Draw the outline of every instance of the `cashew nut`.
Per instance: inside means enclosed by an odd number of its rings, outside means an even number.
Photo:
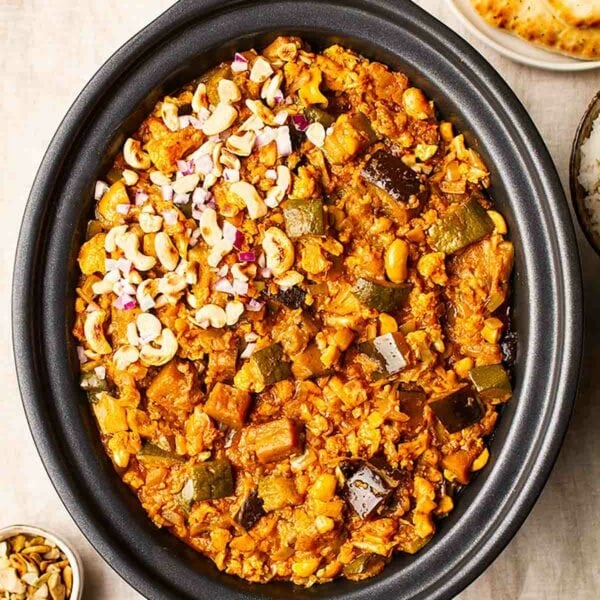
[[[101,355],[108,354],[113,350],[105,337],[103,326],[106,314],[103,310],[89,312],[84,324],[84,332],[85,338],[90,348],[95,352]]]
[[[208,109],[209,104],[207,94],[206,86],[204,83],[200,83],[196,89],[192,99],[192,110],[197,113],[201,112],[203,108],[204,109]]]
[[[265,203],[268,207],[273,208],[277,207],[281,202],[284,198],[285,192],[282,188],[276,185],[270,188],[267,192],[265,199]]]
[[[246,282],[249,281],[249,277],[243,270],[244,265],[240,263],[236,263],[231,266],[231,273],[234,279]]]
[[[147,311],[155,306],[155,300],[154,300],[158,293],[158,288],[159,280],[155,279],[149,279],[144,281],[137,287],[136,296],[139,306],[142,311]]]
[[[122,250],[126,257],[135,267],[138,271],[147,271],[154,267],[156,263],[156,258],[142,254],[139,250],[140,241],[137,235],[133,232],[126,232],[116,240],[117,246]]]
[[[139,223],[140,227],[144,233],[152,233],[160,231],[162,225],[163,219],[160,215],[154,215],[147,212],[141,212],[139,216]]]
[[[217,214],[215,210],[211,208],[206,208],[200,217],[199,224],[202,237],[209,246],[215,246],[223,237],[221,228],[218,223],[217,218]]]
[[[222,141],[215,144],[213,149],[212,154],[213,169],[211,174],[220,177],[222,174],[222,169],[220,161],[220,157],[223,145]]]
[[[175,246],[166,232],[158,232],[155,237],[154,241],[156,254],[160,262],[166,270],[171,271],[175,270],[179,261],[179,254]]]
[[[218,84],[218,94],[220,102],[230,104],[237,102],[241,100],[241,92],[239,88],[234,81],[227,79],[221,79]]]
[[[264,82],[261,92],[261,96],[266,102],[269,107],[273,107],[276,103],[277,92],[279,92],[281,83],[283,78],[280,72],[274,75],[271,79]]]
[[[123,149],[124,161],[130,166],[136,169],[140,169],[144,170],[150,168],[151,162],[149,155],[142,150],[140,141],[128,138],[125,143]]]
[[[249,78],[251,82],[261,83],[265,81],[273,72],[272,68],[268,61],[263,58],[259,56],[255,61],[250,72]]]
[[[106,251],[111,253],[116,251],[117,245],[117,239],[124,235],[128,228],[128,225],[119,225],[121,226],[112,227],[107,233],[104,246]]]
[[[269,125],[275,125],[274,115],[272,111],[259,100],[247,99],[245,103],[248,109],[263,122]]]
[[[225,308],[226,320],[226,324],[229,326],[236,324],[239,320],[244,311],[244,306],[242,302],[235,300],[227,303]]]
[[[239,131],[253,131],[255,132],[260,130],[264,127],[264,123],[262,119],[258,116],[256,114],[252,114],[242,123],[238,130]]]
[[[291,184],[291,175],[290,170],[287,166],[283,165],[279,165],[277,168],[277,180],[276,185],[280,188],[286,193]]]
[[[121,371],[125,371],[130,365],[136,362],[139,358],[139,352],[134,346],[130,345],[124,345],[118,349],[113,356],[113,361],[117,370]]]
[[[315,122],[310,124],[306,130],[305,134],[308,140],[312,143],[317,147],[321,147],[324,145],[326,132],[324,127],[321,123]]]
[[[256,138],[256,133],[250,130],[245,132],[243,135],[230,135],[226,141],[226,146],[229,151],[238,156],[249,156],[253,149]]]
[[[241,163],[239,159],[231,152],[225,149],[222,149],[220,155],[220,163],[226,167],[232,169],[239,171],[241,168]]]
[[[142,345],[140,352],[140,361],[146,366],[160,366],[165,364],[171,360],[176,354],[178,347],[178,343],[176,337],[170,329],[165,328],[154,342],[154,346],[150,343]]]
[[[249,215],[251,219],[256,219],[265,216],[267,212],[267,207],[263,200],[254,186],[247,182],[240,181],[233,183],[230,187],[230,191],[242,199],[247,209]]]
[[[219,306],[214,304],[207,304],[198,310],[195,315],[195,319],[201,324],[206,323],[212,327],[217,328],[222,328],[226,325],[227,319],[225,310]]]
[[[137,328],[139,339],[141,344],[146,344],[158,338],[161,333],[162,325],[159,319],[154,315],[150,313],[142,313],[137,316],[135,323]]]
[[[210,267],[216,267],[224,256],[228,254],[233,249],[233,245],[229,240],[221,239],[215,244],[208,255],[207,262]]]
[[[137,183],[139,179],[139,175],[134,171],[128,169],[124,169],[126,170],[123,170],[122,175],[124,181],[127,186],[133,186]]]
[[[173,191],[177,194],[184,194],[193,192],[196,187],[198,186],[200,178],[196,173],[184,176],[178,179],[174,182],[172,184]]]
[[[150,181],[154,184],[160,186],[167,185],[171,185],[171,179],[166,175],[160,171],[152,171],[149,175]]]
[[[223,103],[219,103],[212,114],[205,122],[202,127],[203,133],[208,136],[216,135],[226,130],[233,125],[238,115],[237,110],[231,105]]]
[[[262,245],[266,258],[266,266],[276,277],[282,275],[291,268],[294,262],[295,253],[293,244],[286,234],[280,229],[276,227],[271,227],[265,232]]]
[[[278,286],[285,289],[290,288],[300,283],[304,280],[304,276],[296,270],[291,270],[286,272],[283,276],[279,278],[274,281]]]
[[[159,281],[158,288],[159,292],[168,296],[172,296],[184,290],[187,286],[186,278],[182,275],[175,272],[171,272],[164,275]]]
[[[161,106],[161,116],[167,128],[173,132],[178,131],[180,127],[179,121],[178,110],[177,105],[171,102],[163,102]]]
[[[107,293],[113,291],[114,285],[118,282],[120,278],[120,273],[116,270],[108,271],[102,280],[94,282],[92,285],[92,292],[96,295]]]

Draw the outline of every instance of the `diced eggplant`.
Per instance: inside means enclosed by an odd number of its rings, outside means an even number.
[[[494,224],[484,208],[479,204],[475,198],[471,198],[462,206],[442,217],[439,222],[433,224],[428,231],[428,243],[434,250],[450,254],[457,252],[491,234],[494,229]]]
[[[426,403],[427,397],[425,393],[421,391],[405,390],[399,390],[398,392],[400,403],[400,410],[410,418],[404,425],[409,431],[414,432],[423,425],[424,417],[424,408]]]
[[[286,418],[276,420],[255,426],[254,433],[254,449],[259,462],[265,464],[281,460],[293,454],[301,453],[301,442],[297,428],[294,422]]]
[[[287,235],[292,239],[307,236],[324,236],[326,231],[325,222],[325,218],[322,199],[288,199],[283,206],[283,210]]]
[[[495,403],[501,403],[506,401],[512,396],[512,387],[507,372],[501,364],[474,367],[470,372],[470,378],[480,398]]]
[[[346,480],[342,490],[342,494],[351,509],[362,519],[366,519],[383,503],[388,499],[393,492],[393,488],[389,486],[382,476],[368,463],[363,461],[347,461],[339,466]]]
[[[141,449],[136,455],[139,460],[144,463],[161,464],[166,464],[179,463],[183,462],[183,458],[173,452],[164,449],[150,442],[145,442]]]
[[[336,119],[334,116],[323,110],[315,106],[310,106],[304,109],[304,114],[307,119],[311,122],[317,122],[321,124],[326,128],[330,127],[334,123]]]
[[[230,462],[226,459],[216,459],[214,460],[197,464],[192,467],[191,474],[188,480],[180,493],[180,498],[184,504],[190,505],[195,501],[213,500],[229,496],[234,493],[234,484],[232,468]]]
[[[321,359],[321,352],[315,344],[310,346],[303,352],[294,356],[292,362],[292,372],[297,379],[304,380],[316,377],[327,375],[330,371],[323,363]]]
[[[282,346],[276,343],[253,353],[251,359],[256,366],[262,378],[265,385],[270,385],[279,381],[291,378],[291,372],[290,363],[284,360],[284,354]]]
[[[362,343],[358,345],[359,351],[365,354],[378,365],[377,371],[381,376],[385,377],[393,375],[404,369],[408,364],[409,347],[402,333],[398,332],[393,332],[382,335]]]
[[[362,177],[388,194],[394,200],[411,206],[421,202],[427,191],[427,186],[421,180],[418,174],[405,164],[400,157],[394,155],[383,149],[377,151],[371,156],[362,172]],[[411,200],[412,196],[418,200]]]
[[[468,385],[454,391],[433,397],[428,404],[436,416],[449,433],[455,433],[479,421],[484,416],[484,410],[480,402],[471,387]]]
[[[253,490],[245,499],[235,517],[236,522],[240,524],[245,530],[250,530],[266,513],[263,506],[263,501],[259,496],[257,490]]]
[[[307,292],[297,285],[289,288],[279,290],[278,293],[272,296],[276,300],[289,308],[294,309],[302,308],[304,306]]]
[[[113,184],[122,179],[122,175],[123,171],[124,170],[113,167],[108,171],[106,178],[107,182],[112,185]]]
[[[283,476],[273,475],[269,475],[260,479],[258,483],[258,494],[263,503],[264,511],[269,512],[300,503],[301,498],[296,489],[294,480]]]
[[[232,386],[218,382],[212,389],[204,406],[204,412],[217,421],[234,429],[241,429],[244,425],[251,402],[251,397],[249,392],[243,390],[239,390]]]
[[[359,278],[356,282],[352,291],[365,306],[384,312],[393,312],[401,308],[407,299],[412,288],[412,284],[404,283],[397,284],[383,281],[376,281],[364,278]]]
[[[346,577],[350,579],[357,580],[373,576],[382,570],[386,563],[385,557],[374,553],[366,553],[360,555],[344,566],[343,572]]]

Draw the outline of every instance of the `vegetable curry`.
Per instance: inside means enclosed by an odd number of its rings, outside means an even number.
[[[173,95],[163,98],[123,147],[110,171],[95,187],[95,214],[80,252],[75,326],[83,388],[87,391],[105,448],[124,482],[133,489],[150,518],[217,563],[218,568],[251,581],[288,580],[307,586],[340,576],[357,581],[379,573],[395,552],[415,553],[433,537],[437,521],[453,509],[457,492],[489,458],[486,440],[496,424],[498,407],[511,397],[510,375],[503,361],[503,341],[507,334],[506,308],[513,253],[505,222],[485,193],[491,181],[486,166],[449,122],[438,121],[433,103],[402,74],[336,45],[316,54],[298,38],[280,36],[260,53],[252,50],[237,54]]]

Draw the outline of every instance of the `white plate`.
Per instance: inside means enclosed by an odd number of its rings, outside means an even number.
[[[600,61],[589,61],[581,60],[544,50],[516,36],[488,24],[475,10],[471,4],[470,0],[450,0],[450,4],[457,16],[472,34],[482,41],[490,46],[500,53],[517,62],[544,69],[559,71],[582,71],[600,68]]]

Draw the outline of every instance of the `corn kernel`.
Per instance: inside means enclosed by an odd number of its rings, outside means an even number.
[[[292,566],[292,570],[293,574],[297,577],[308,577],[314,573],[317,569],[320,562],[320,558],[316,557],[311,557],[298,560]]]
[[[507,226],[505,221],[502,215],[496,211],[492,210],[488,210],[487,213],[493,222],[496,230],[500,234],[505,235],[507,232]]]
[[[473,359],[469,357],[465,357],[454,364],[454,370],[458,376],[464,379],[468,377],[470,371],[473,367],[474,363]]]
[[[438,506],[435,512],[439,515],[448,513],[452,511],[454,506],[453,500],[450,496],[444,495],[440,499]]]
[[[476,458],[472,465],[471,469],[473,472],[481,470],[487,463],[489,459],[490,454],[488,448],[484,448],[480,455]]]
[[[442,122],[439,128],[441,137],[444,141],[449,142],[454,138],[453,125],[449,122]]]
[[[309,491],[310,496],[322,501],[328,501],[332,499],[335,494],[337,483],[337,479],[333,474],[327,473],[322,473],[316,480]]]
[[[315,520],[315,527],[319,533],[326,533],[334,529],[335,524],[332,518],[322,515],[318,515]]]
[[[340,350],[344,351],[350,346],[354,339],[354,334],[351,329],[343,327],[337,330],[334,335],[334,341],[336,345]]]
[[[392,316],[382,312],[379,316],[380,326],[380,336],[389,333],[393,333],[398,331],[398,325],[396,321]]]

